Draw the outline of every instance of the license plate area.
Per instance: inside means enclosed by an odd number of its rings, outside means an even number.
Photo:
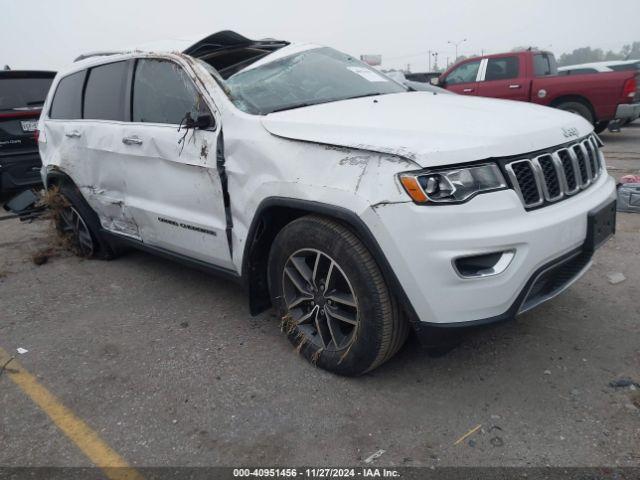
[[[21,121],[21,125],[23,132],[35,132],[37,129],[38,124],[38,120],[28,120],[24,121]]]
[[[597,209],[593,210],[588,214],[587,233],[585,245],[585,250],[593,252],[605,243],[609,238],[615,234],[616,214],[616,200],[613,201]]]

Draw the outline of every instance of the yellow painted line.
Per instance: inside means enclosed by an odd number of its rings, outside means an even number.
[[[143,477],[103,441],[99,438],[98,434],[66,407],[51,393],[38,382],[36,378],[23,368],[15,358],[5,368],[0,377],[8,376],[34,403],[48,415],[53,422],[90,460],[95,465],[100,468],[110,480],[143,480]],[[0,368],[12,358],[0,347]]]
[[[457,445],[473,434],[477,431],[482,427],[481,423],[480,425],[478,425],[469,431],[457,440],[454,444],[455,445]]]

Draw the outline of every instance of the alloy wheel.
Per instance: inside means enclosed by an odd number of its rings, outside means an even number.
[[[79,255],[86,257],[90,257],[94,251],[94,244],[89,230],[85,222],[73,206],[69,205],[61,209],[59,217],[59,222],[61,233],[66,237],[70,238],[73,247],[77,249]]]
[[[358,302],[348,278],[343,270],[334,259],[325,253],[315,249],[302,249],[291,255],[286,262],[282,276],[284,301],[294,325],[307,341],[322,349],[335,351],[347,348],[355,337],[359,320]]]

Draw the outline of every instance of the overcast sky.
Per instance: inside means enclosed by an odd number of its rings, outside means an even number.
[[[583,45],[618,50],[625,44],[640,39],[640,0],[519,0],[515,1],[493,0],[392,0],[297,0],[236,0],[228,1],[206,0],[0,0],[0,65],[9,64],[12,68],[59,69],[82,52],[116,49],[168,38],[193,38],[224,29],[232,29],[253,38],[272,37],[285,40],[306,41],[332,46],[353,55],[382,53],[384,66],[398,68],[410,64],[413,71],[426,70],[429,50],[440,51],[440,64],[445,63],[448,55],[453,62],[454,50],[447,42],[468,39],[460,48],[460,54],[505,51],[517,46],[533,45],[554,51],[558,55]]]

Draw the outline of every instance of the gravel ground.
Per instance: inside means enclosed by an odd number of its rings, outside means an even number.
[[[233,284],[137,251],[111,262],[85,261],[60,252],[40,267],[32,263],[32,255],[48,246],[51,231],[46,221],[23,223],[13,220],[0,222],[0,347],[14,354],[19,346],[30,351],[18,357],[23,366],[133,466],[288,465],[364,465],[363,460],[378,449],[386,451],[374,464],[393,466],[640,466],[640,389],[610,387],[609,383],[624,376],[640,380],[640,214],[619,214],[617,235],[596,254],[594,267],[563,295],[512,322],[477,331],[447,355],[434,358],[411,340],[394,359],[368,375],[355,379],[340,378],[312,367],[295,353],[272,313],[250,318],[244,292]],[[0,466],[90,466],[90,462],[4,374],[0,379]],[[603,133],[611,174],[640,173],[640,124],[619,134]],[[607,278],[610,273],[621,272],[627,279],[613,286]],[[483,426],[456,446],[455,441],[478,424]]]

